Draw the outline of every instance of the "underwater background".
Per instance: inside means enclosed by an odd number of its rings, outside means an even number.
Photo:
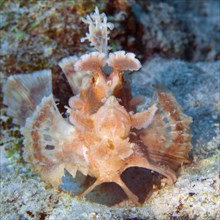
[[[125,202],[109,207],[104,204],[110,201],[102,197],[94,201],[78,198],[63,191],[59,192],[43,183],[38,176],[31,172],[28,164],[22,159],[22,139],[18,127],[12,125],[11,120],[5,113],[5,107],[2,103],[3,95],[1,91],[1,145],[0,149],[1,157],[1,182],[0,215],[1,219],[10,220],[24,220],[99,219],[210,219],[220,219],[220,192],[219,185],[220,159],[219,155],[220,147],[219,123],[220,115],[220,17],[220,2],[216,0],[146,0],[133,1],[125,0],[101,1],[82,1],[72,0],[60,1],[50,0],[46,1],[0,0],[0,65],[1,89],[10,74],[28,73],[49,68],[53,71],[53,93],[60,103],[58,107],[62,113],[72,93],[65,77],[57,63],[66,56],[88,52],[92,49],[85,43],[81,44],[80,40],[85,34],[88,28],[82,23],[81,18],[94,11],[96,5],[101,12],[105,12],[109,21],[113,23],[115,27],[111,33],[109,44],[113,51],[122,50],[135,53],[143,65],[141,70],[126,77],[131,83],[134,95],[143,94],[151,102],[154,86],[158,84],[172,92],[186,114],[193,118],[191,129],[193,136],[192,144],[193,148],[190,153],[191,163],[182,167],[179,172],[177,181],[174,185],[166,186],[154,191],[150,199],[141,206],[137,207],[131,207]],[[67,173],[64,179],[64,189],[70,192],[74,190],[68,184],[71,178]]]

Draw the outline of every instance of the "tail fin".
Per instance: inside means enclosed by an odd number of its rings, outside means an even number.
[[[6,83],[3,88],[4,98],[3,103],[8,106],[7,110],[7,114],[13,117],[13,123],[18,124],[16,125],[24,126],[26,118],[32,115],[36,107],[41,101],[43,97],[48,96],[52,93],[52,81],[51,70],[41,70],[43,71],[38,71],[31,74],[27,74],[13,75],[9,77]]]

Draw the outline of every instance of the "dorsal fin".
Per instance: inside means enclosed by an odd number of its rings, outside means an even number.
[[[3,103],[8,106],[7,110],[7,114],[13,117],[13,123],[19,125],[24,126],[26,118],[30,117],[33,113],[36,108],[36,106],[40,104],[43,97],[48,96],[52,94],[52,81],[51,70],[41,70],[43,71],[38,71],[31,74],[27,74],[13,75],[9,77],[3,89],[4,94],[4,98]]]

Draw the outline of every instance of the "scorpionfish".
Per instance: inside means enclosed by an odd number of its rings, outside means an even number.
[[[177,102],[171,93],[157,89],[157,97],[150,107],[137,112],[137,106],[144,101],[140,96],[132,97],[130,85],[124,78],[125,71],[136,71],[141,68],[141,64],[134,54],[123,51],[108,53],[109,48],[107,44],[109,32],[113,28],[113,24],[108,22],[105,13],[100,14],[97,7],[93,13],[82,20],[89,26],[89,32],[81,41],[88,40],[97,51],[80,56],[76,55],[61,59],[59,64],[67,79],[75,96],[69,98],[69,102],[66,110],[67,118],[63,117],[59,111],[52,95],[52,75],[51,70],[43,70],[28,74],[13,75],[9,77],[4,88],[4,103],[8,106],[7,114],[13,117],[13,122],[21,127],[21,132],[24,137],[24,159],[30,163],[32,170],[40,175],[43,180],[55,186],[62,184],[62,178],[66,169],[74,178],[79,170],[83,175],[94,177],[96,181],[79,195],[85,196],[97,186],[106,182],[114,182],[121,188],[132,202],[139,204],[139,197],[126,185],[121,176],[128,168],[135,167],[144,168],[160,174],[166,178],[171,184],[177,180],[177,170],[183,163],[187,163],[191,146],[191,135],[189,126],[191,122],[191,118],[185,115]]]

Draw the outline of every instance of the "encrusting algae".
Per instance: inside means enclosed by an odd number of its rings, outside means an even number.
[[[4,102],[8,107],[7,114],[13,117],[13,122],[21,126],[21,131],[24,137],[24,159],[31,164],[32,169],[40,175],[43,180],[55,186],[61,184],[65,168],[74,178],[79,170],[83,175],[96,178],[95,182],[80,195],[85,196],[98,185],[107,182],[113,182],[119,185],[131,201],[138,205],[139,199],[123,181],[121,176],[128,168],[135,167],[145,168],[156,172],[164,176],[173,184],[176,180],[176,172],[181,165],[188,162],[188,154],[191,147],[191,135],[189,126],[192,119],[184,114],[172,95],[157,89],[157,99],[153,105],[145,110],[137,112],[136,107],[144,101],[143,97],[132,97],[129,83],[124,80],[124,71],[136,71],[141,68],[141,64],[134,54],[121,51],[108,54],[109,48],[107,44],[109,31],[113,28],[113,24],[107,22],[107,18],[104,13],[100,14],[96,7],[94,14],[89,15],[83,21],[89,25],[89,32],[83,40],[89,40],[91,44],[97,51],[79,57],[73,56],[65,58],[59,63],[75,95],[69,99],[69,107],[67,107],[68,119],[62,116],[57,107],[52,94],[52,78],[50,70],[44,70],[28,74],[14,75],[9,77],[4,89]]]

